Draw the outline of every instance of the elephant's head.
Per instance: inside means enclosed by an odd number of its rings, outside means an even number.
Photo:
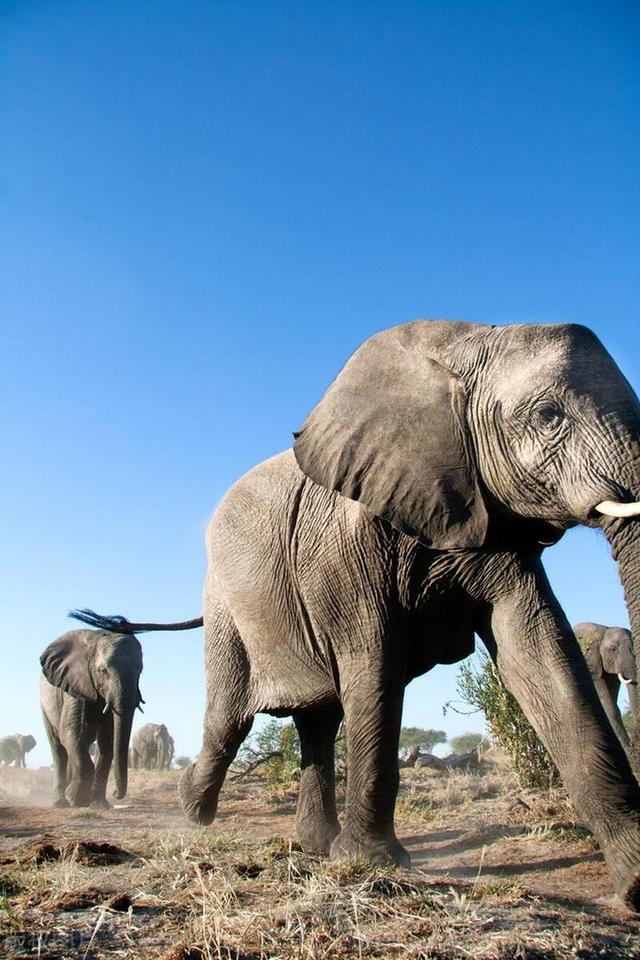
[[[36,742],[35,738],[31,735],[20,736],[20,739],[22,746],[23,751],[26,753],[32,750],[36,746]]]
[[[357,350],[309,416],[293,447],[300,467],[315,482],[355,500],[402,531],[435,549],[536,549],[557,541],[566,529],[580,523],[604,529],[619,565],[636,644],[636,660],[640,653],[640,523],[635,519],[640,513],[640,405],[631,387],[595,335],[577,325],[522,325],[497,327],[442,321],[417,321],[376,334]]]
[[[129,634],[117,634],[100,631],[77,630],[68,632],[48,646],[41,657],[42,671],[49,682],[73,696],[91,701],[113,716],[115,798],[120,799],[127,793],[127,760],[130,735],[134,712],[142,701],[138,682],[142,669],[142,649],[136,637]]]
[[[608,627],[597,623],[585,622],[574,626],[574,632],[589,664],[590,671],[594,677],[610,678],[615,685],[616,694],[620,682],[626,686],[633,712],[636,712],[638,699],[637,684],[637,670],[632,637],[629,630],[619,627]]]

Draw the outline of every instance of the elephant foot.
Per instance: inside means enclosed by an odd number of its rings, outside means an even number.
[[[618,895],[626,907],[639,914],[640,910],[640,873],[631,879],[631,881],[618,891]]]
[[[111,808],[110,804],[104,796],[100,798],[94,798],[91,804],[91,808],[102,810],[107,810]]]
[[[53,806],[55,808],[69,808],[70,804],[68,800],[64,798],[59,798],[54,801]]]
[[[212,789],[210,782],[202,785],[199,781],[197,765],[192,764],[184,770],[179,782],[179,794],[184,811],[189,820],[200,825],[208,825],[213,822],[216,813],[219,789]]]
[[[627,835],[623,844],[617,844],[613,849],[609,846],[603,849],[605,857],[615,891],[626,907],[635,912],[640,913],[640,838]]]
[[[298,840],[304,852],[321,856],[329,856],[333,842],[340,833],[340,825],[336,819],[335,823],[330,821],[317,823],[311,822],[298,822],[296,826],[296,832]]]
[[[393,834],[381,837],[353,834],[348,828],[344,828],[331,844],[330,853],[331,859],[347,858],[352,859],[364,859],[383,866],[394,865],[408,869],[412,866],[409,853]]]
[[[93,799],[94,793],[94,782],[93,777],[82,779],[72,779],[67,785],[65,793],[66,798],[72,807],[86,807],[90,805]]]

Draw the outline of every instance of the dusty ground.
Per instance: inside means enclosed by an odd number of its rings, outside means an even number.
[[[127,800],[110,811],[54,810],[49,805],[50,772],[0,768],[0,956],[1,960],[85,958],[163,958],[169,960],[262,960],[266,958],[535,958],[640,958],[640,922],[613,898],[602,859],[590,836],[578,826],[563,795],[522,792],[498,760],[482,774],[403,771],[397,831],[413,856],[412,872],[376,869],[365,863],[335,864],[305,856],[292,845],[295,790],[277,790],[260,780],[226,784],[215,829],[194,828],[185,821],[176,797],[177,772],[133,772]]]

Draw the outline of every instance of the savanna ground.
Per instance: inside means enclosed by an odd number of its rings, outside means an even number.
[[[225,784],[215,828],[196,828],[185,821],[176,794],[178,773],[132,771],[127,799],[109,811],[57,810],[50,807],[51,771],[0,769],[0,956],[3,960],[85,958],[162,958],[166,960],[265,960],[269,958],[506,958],[640,958],[640,922],[613,898],[601,855],[561,792],[522,792],[499,756],[493,757],[482,773],[403,770],[397,818],[398,833],[412,854],[412,872],[377,868],[365,862],[332,863],[303,854],[293,842],[295,783],[287,790],[255,778]]]

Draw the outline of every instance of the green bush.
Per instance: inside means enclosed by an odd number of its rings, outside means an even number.
[[[271,717],[260,729],[251,734],[242,746],[238,758],[240,765],[255,768],[255,772],[272,784],[287,784],[293,780],[295,771],[300,767],[300,745],[295,725],[291,722],[285,722]]]
[[[484,713],[493,739],[502,747],[512,762],[517,778],[523,787],[547,788],[560,784],[559,772],[515,699],[508,691],[500,678],[498,670],[489,657],[483,654],[478,654],[476,662],[462,664],[457,681],[458,692],[464,701],[474,708]]]

